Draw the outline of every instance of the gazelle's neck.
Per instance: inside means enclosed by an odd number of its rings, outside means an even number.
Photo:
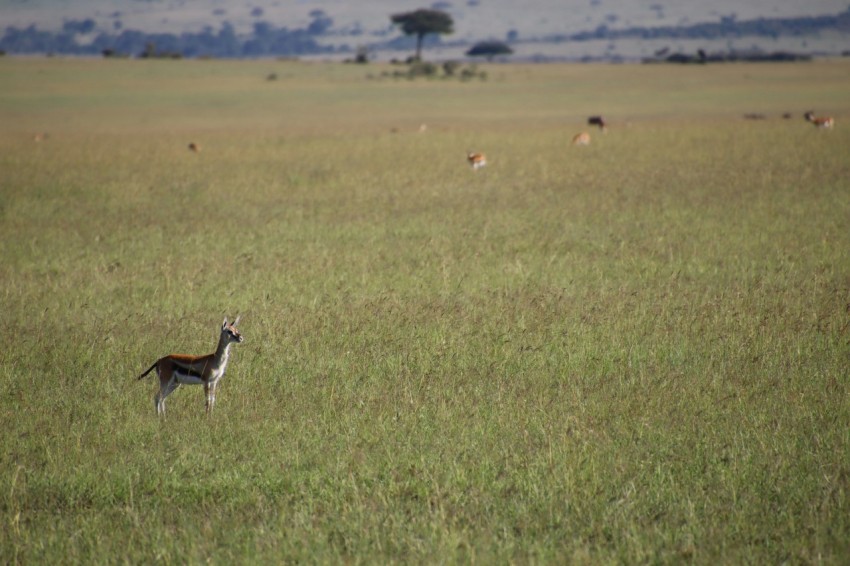
[[[215,359],[215,364],[218,368],[223,370],[228,361],[229,355],[229,350],[232,343],[228,338],[226,334],[222,333],[214,355]]]

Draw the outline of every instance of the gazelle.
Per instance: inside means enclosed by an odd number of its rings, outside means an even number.
[[[584,146],[589,145],[591,140],[590,135],[586,132],[581,132],[575,135],[572,140],[572,145],[580,145]]]
[[[206,397],[206,410],[209,414],[214,406],[216,389],[218,382],[224,375],[229,357],[229,348],[232,343],[241,343],[243,338],[236,327],[241,317],[237,317],[231,324],[225,318],[222,325],[218,345],[214,353],[202,356],[196,356],[181,354],[172,354],[161,358],[136,379],[141,379],[155,369],[159,377],[160,384],[159,389],[154,399],[157,414],[163,416],[165,412],[165,399],[182,384],[193,385],[203,385]]]
[[[196,142],[192,142],[188,144],[188,148],[193,152],[198,153],[202,150],[201,149],[200,145],[195,143]]]
[[[479,153],[467,152],[467,159],[471,167],[475,170],[485,166],[487,163],[485,154]]]
[[[804,118],[818,128],[824,128],[831,129],[834,125],[834,121],[833,117],[815,117],[813,112],[809,111],[804,114]]]

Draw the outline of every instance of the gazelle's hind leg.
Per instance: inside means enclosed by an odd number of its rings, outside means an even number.
[[[173,375],[170,380],[161,383],[160,390],[155,397],[155,405],[158,415],[163,416],[165,415],[165,398],[180,386],[176,379]]]

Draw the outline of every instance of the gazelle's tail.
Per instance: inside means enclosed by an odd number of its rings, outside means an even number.
[[[155,362],[154,364],[140,375],[136,378],[139,379],[139,380],[143,378],[153,370],[157,367],[158,362]]]

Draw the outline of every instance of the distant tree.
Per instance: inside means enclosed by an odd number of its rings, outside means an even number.
[[[234,26],[228,21],[223,21],[215,42],[218,53],[222,56],[231,57],[240,55],[241,49],[241,44],[236,34]]]
[[[390,18],[393,24],[400,25],[402,32],[406,35],[415,35],[417,39],[416,54],[415,59],[420,61],[423,38],[428,34],[449,34],[453,33],[453,18],[448,14],[438,10],[422,9],[411,12],[401,13],[393,15]]]
[[[326,14],[323,10],[317,9],[310,12],[311,21],[307,28],[307,32],[312,35],[321,35],[330,29],[333,24],[333,19]]]
[[[259,38],[264,38],[272,36],[275,32],[275,27],[270,22],[262,21],[253,23],[253,35]]]
[[[64,22],[63,29],[66,32],[73,33],[88,34],[95,30],[96,24],[94,20],[90,19],[86,19],[84,20],[73,20]]]
[[[153,58],[156,54],[156,44],[152,41],[147,41],[144,49],[139,55],[140,58]]]
[[[490,60],[499,55],[509,55],[513,53],[513,49],[504,42],[492,40],[494,41],[485,41],[477,43],[470,48],[466,53],[467,56],[483,56]]]
[[[357,48],[355,57],[353,62],[360,64],[367,64],[369,61],[369,53],[368,48],[364,46],[361,46]]]

